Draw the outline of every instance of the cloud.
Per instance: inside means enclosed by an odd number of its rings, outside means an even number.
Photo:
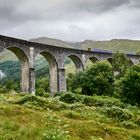
[[[140,21],[139,17],[140,11],[140,0],[69,0],[71,1],[63,0],[41,0],[37,1],[33,0],[12,0],[12,2],[8,0],[0,0],[0,34],[4,34],[27,39],[34,37],[41,36],[46,36],[58,38],[60,39],[72,41],[72,40],[77,41],[87,39],[94,39],[98,40],[116,38],[122,38],[120,37],[126,38],[139,39],[140,34],[139,27]]]

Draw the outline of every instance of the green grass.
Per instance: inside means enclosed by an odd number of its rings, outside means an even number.
[[[134,52],[136,53],[140,51],[140,41],[135,40],[119,39],[112,39],[114,40],[106,41],[89,41],[83,42],[82,46],[81,47],[85,49],[90,48],[96,48],[108,50],[112,50],[116,51],[117,50],[125,52]]]
[[[118,99],[106,97],[95,96],[94,99],[96,103],[92,106],[87,106],[81,103],[69,104],[59,101],[59,97],[53,98],[46,98],[27,95],[23,95],[17,94],[14,95],[10,94],[5,95],[1,93],[0,98],[0,140],[68,140],[127,140],[140,140],[140,108],[135,106],[125,105],[121,109],[121,101]],[[124,109],[130,112],[132,115],[131,119],[126,120],[125,122],[120,120],[105,113],[105,110],[111,109],[114,103],[119,108],[122,110]]]

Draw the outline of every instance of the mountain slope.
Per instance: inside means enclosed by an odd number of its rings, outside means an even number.
[[[113,39],[109,41],[97,41],[87,40],[83,42],[82,41],[81,48],[85,49],[90,48],[98,48],[108,50],[112,50],[116,51],[117,50],[125,52],[135,52],[135,53],[140,51],[140,41],[135,40],[119,39]]]
[[[31,42],[35,42],[45,44],[52,45],[60,47],[71,48],[73,48],[73,46],[66,42],[58,39],[49,38],[45,37],[42,37],[38,38],[30,39]]]

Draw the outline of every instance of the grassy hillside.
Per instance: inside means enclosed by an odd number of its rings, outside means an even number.
[[[58,39],[43,37],[38,38],[30,39],[31,42],[35,42],[40,43],[51,45],[57,46],[60,47],[58,46],[68,48],[73,48],[73,46],[66,42]]]
[[[26,95],[10,94],[5,95],[1,94],[0,97],[0,139],[3,140],[140,140],[140,108],[122,103],[120,100],[114,98],[97,96],[93,97],[94,101],[92,104],[80,103],[69,104],[59,101],[59,97],[53,98],[45,98],[33,96]]]
[[[83,49],[92,48],[98,48],[108,50],[112,50],[116,51],[117,50],[125,52],[135,52],[135,53],[140,51],[140,41],[133,40],[119,39],[112,39],[114,40],[106,41],[84,41],[81,46]]]

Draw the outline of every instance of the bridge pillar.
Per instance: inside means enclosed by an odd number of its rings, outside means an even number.
[[[32,93],[30,94],[35,95],[35,72],[34,68],[29,68],[29,93]]]
[[[31,68],[28,63],[29,62],[25,62],[21,64],[21,92],[24,93],[30,93],[34,95],[35,95],[35,73],[34,68]]]
[[[58,91],[61,92],[68,90],[66,88],[66,82],[65,73],[65,69],[58,69]]]
[[[32,94],[33,95],[35,95],[35,67],[34,69],[35,63],[34,50],[34,48],[32,47],[30,47],[30,55],[29,68],[29,77],[28,75],[29,81],[29,88],[28,92]]]
[[[21,88],[21,92],[26,93],[24,92],[29,92],[29,66],[28,62],[21,62],[21,84],[20,82]]]

